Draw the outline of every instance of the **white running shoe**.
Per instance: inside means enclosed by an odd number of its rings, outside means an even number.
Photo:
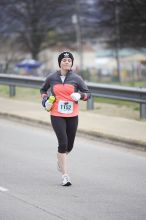
[[[70,179],[70,178],[67,174],[63,174],[65,175],[62,175],[62,186],[68,186],[72,185]]]

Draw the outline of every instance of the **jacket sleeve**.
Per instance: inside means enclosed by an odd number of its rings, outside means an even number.
[[[79,82],[78,89],[79,87],[79,92],[81,95],[81,100],[86,101],[91,97],[91,94],[87,86],[84,81],[80,76],[79,78]]]
[[[47,93],[50,87],[50,74],[46,79],[44,83],[42,85],[40,89],[41,97],[44,98],[48,96],[48,93]]]

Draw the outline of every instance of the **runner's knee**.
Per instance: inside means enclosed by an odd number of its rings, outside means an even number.
[[[73,147],[73,145],[71,145],[67,147],[67,152],[70,153],[72,151]]]
[[[67,144],[65,143],[61,143],[63,144],[59,144],[58,148],[58,152],[61,153],[66,153],[67,151]]]

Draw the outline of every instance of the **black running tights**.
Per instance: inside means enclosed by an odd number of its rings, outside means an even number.
[[[51,116],[51,120],[52,126],[56,134],[58,141],[58,152],[61,153],[66,153],[71,151],[73,147],[76,133],[78,124],[78,116],[72,117],[65,117]]]

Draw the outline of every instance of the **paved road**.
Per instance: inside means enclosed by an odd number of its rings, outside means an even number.
[[[56,170],[56,138],[50,129],[46,130],[1,119],[0,120],[0,220],[53,220],[92,220],[146,220],[146,210],[145,206],[146,202],[146,158],[145,154],[135,151],[131,151],[109,144],[92,140],[88,140],[82,137],[77,137],[74,150],[70,159],[70,167],[73,186],[65,188],[60,185],[60,175]]]

